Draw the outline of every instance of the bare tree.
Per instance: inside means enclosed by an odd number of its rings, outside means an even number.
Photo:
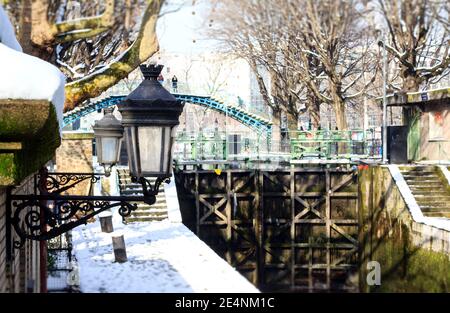
[[[156,24],[159,12],[160,12],[163,0],[150,0],[145,10],[137,38],[129,48],[112,62],[100,70],[78,80],[66,85],[66,97],[65,110],[70,109],[76,106],[80,102],[99,95],[105,90],[112,86],[122,79],[128,76],[128,74],[139,66],[143,62],[150,58],[159,48],[156,32]]]
[[[287,41],[284,47],[292,51],[285,55],[291,58],[286,61],[297,75],[299,80],[305,85],[311,95],[311,101],[315,107],[319,102],[328,104],[333,107],[336,118],[336,126],[342,130],[347,129],[346,107],[351,100],[362,96],[368,85],[374,81],[376,73],[376,67],[369,34],[363,30],[366,25],[363,18],[364,8],[358,9],[357,1],[343,1],[321,0],[316,1],[306,0],[300,6],[297,1],[289,1],[286,14],[290,21],[295,21],[291,28],[286,29]],[[366,73],[372,73],[372,78],[364,85],[358,84]]]
[[[336,116],[337,128],[347,130],[346,109],[347,103],[363,95],[366,88],[375,78],[376,69],[369,32],[364,30],[364,6],[357,1],[307,0],[291,0],[279,1],[271,0],[255,1],[225,1],[216,7],[216,11],[221,16],[217,26],[213,30],[214,35],[224,42],[232,52],[246,59],[255,73],[266,104],[272,108],[274,119],[278,119],[282,110],[287,113],[289,129],[296,129],[298,116],[301,111],[306,109],[317,126],[319,123],[319,110],[321,102],[332,105]],[[258,64],[263,65],[268,72],[271,79],[270,92],[259,73]],[[369,72],[373,73],[372,78],[364,85],[359,84],[362,77]]]
[[[435,83],[450,73],[450,52],[449,11],[450,5],[449,1],[435,0],[410,0],[406,1],[388,0],[378,0],[377,4],[389,36],[389,41],[380,41],[380,45],[385,47],[389,54],[394,57],[400,68],[401,86],[397,88],[406,91],[416,91],[423,87],[427,87],[431,83]]]
[[[271,110],[273,123],[272,138],[274,142],[278,143],[281,139],[280,129],[281,125],[281,114],[284,109],[286,99],[282,94],[284,90],[282,85],[284,81],[280,81],[279,77],[283,72],[278,70],[274,65],[276,60],[280,38],[277,37],[278,33],[275,29],[282,26],[283,22],[278,14],[273,14],[273,8],[277,5],[275,0],[267,0],[263,1],[253,0],[244,1],[234,0],[215,0],[210,20],[215,22],[210,24],[212,25],[209,34],[222,43],[223,50],[246,60],[255,75],[259,90],[265,104]],[[269,78],[269,82],[265,81],[263,71],[267,71]]]
[[[204,90],[207,94],[211,96],[215,96],[222,92],[224,87],[225,87],[230,76],[232,67],[229,61],[216,56],[211,59],[207,61],[204,57],[201,61],[203,65],[204,69],[206,73],[206,77],[204,77]]]

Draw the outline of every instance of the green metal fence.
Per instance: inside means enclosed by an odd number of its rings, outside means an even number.
[[[281,142],[276,142],[270,138],[265,137],[254,132],[225,132],[216,130],[211,132],[188,133],[181,131],[177,135],[174,154],[174,158],[178,160],[229,160],[235,158],[257,159],[279,153],[286,155],[292,160],[311,158],[321,158],[325,159],[358,157],[363,158],[378,158],[381,154],[381,133],[374,130],[351,130],[345,131],[325,130],[288,132],[284,137],[288,138]]]
[[[324,158],[328,159],[335,158],[347,158],[358,157],[362,158],[373,157],[379,157],[381,154],[381,136],[373,129],[369,130],[347,130],[343,131],[337,130],[326,130],[304,131],[289,132],[291,159],[316,158]]]
[[[225,160],[235,158],[257,158],[262,154],[270,152],[271,143],[269,138],[255,132],[235,132],[229,133],[221,131],[215,131],[213,132],[205,132],[195,133],[179,132],[177,135],[174,152],[174,159],[191,160]]]

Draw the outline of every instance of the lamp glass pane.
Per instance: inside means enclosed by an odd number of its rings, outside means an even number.
[[[167,169],[170,174],[172,170],[172,163],[175,146],[174,144],[178,127],[179,126],[173,126],[171,129],[171,138],[169,138],[169,145],[168,150],[170,154],[168,158],[167,159]]]
[[[165,127],[165,131],[164,132],[162,141],[164,142],[164,166],[162,170],[166,173],[170,172],[171,167],[170,167],[172,152],[172,147],[171,142],[172,144],[171,131],[171,127]]]
[[[101,137],[97,136],[95,136],[95,149],[98,162],[100,163],[100,162],[102,158],[101,141]]]
[[[119,163],[120,159],[121,148],[123,140],[123,136],[122,138],[119,138],[116,143],[117,146],[116,151],[116,162],[114,163]]]
[[[169,152],[170,146],[170,127],[156,127],[139,127],[138,131],[139,145],[141,168],[141,172],[162,173],[166,173],[168,168],[168,164],[167,160],[170,156]]]
[[[102,159],[98,161],[100,162],[98,163],[107,164],[113,164],[117,162],[117,158],[118,152],[117,150],[119,145],[119,138],[114,137],[112,138],[104,137],[101,139]]]
[[[137,131],[136,127],[132,127],[130,126],[125,128],[125,134],[126,146],[128,157],[128,161],[130,170],[130,174],[133,176],[139,177],[140,175],[140,171],[139,158],[137,146]]]

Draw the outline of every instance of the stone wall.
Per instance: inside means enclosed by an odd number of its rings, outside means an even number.
[[[63,133],[61,146],[56,150],[56,172],[90,173],[93,172],[93,151],[92,147],[93,133],[89,132],[88,133],[74,132],[66,132],[68,133]],[[90,187],[90,181],[85,181],[70,190],[68,193],[82,195],[88,195]]]
[[[18,239],[14,230],[7,231],[11,225],[7,221],[7,211],[10,203],[7,198],[8,192],[28,195],[34,193],[34,174],[42,168],[47,162],[53,158],[56,149],[60,144],[61,140],[59,130],[56,108],[51,102],[44,100],[14,99],[0,99],[0,292],[46,292],[46,272],[47,256],[45,242],[26,241],[21,249],[10,249],[14,241]]]
[[[360,231],[359,237],[360,249],[360,287],[361,291],[380,292],[450,292],[450,232],[414,221],[387,167],[376,166],[360,171],[359,176],[359,209]],[[368,261],[378,261],[381,267],[381,286],[368,286],[366,282]]]
[[[6,237],[7,227],[6,222],[7,188],[0,188],[0,292],[41,292],[45,290],[45,283],[41,285],[41,259],[46,260],[46,252],[40,242],[27,240],[25,244],[21,249],[14,249],[11,260],[8,260],[7,246],[7,235]],[[29,194],[33,193],[34,183],[33,174],[23,181],[21,185],[13,189],[11,193],[22,194]],[[11,245],[14,240],[17,240],[17,236],[12,228],[11,231],[12,236]]]

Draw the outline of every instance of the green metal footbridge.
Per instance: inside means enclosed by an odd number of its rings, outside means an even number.
[[[259,133],[264,134],[270,137],[272,130],[272,124],[269,120],[249,112],[233,104],[227,104],[225,101],[208,96],[202,96],[183,94],[173,94],[178,100],[206,107],[226,115],[249,127]],[[69,125],[87,115],[91,113],[111,106],[118,105],[125,97],[123,94],[118,96],[112,96],[80,106],[64,114],[63,121],[63,126]]]

